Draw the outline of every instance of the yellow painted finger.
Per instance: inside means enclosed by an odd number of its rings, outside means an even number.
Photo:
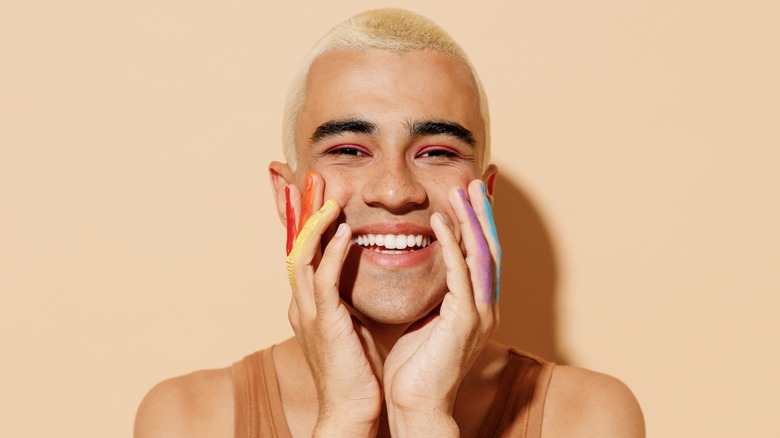
[[[286,260],[287,273],[293,295],[297,294],[297,288],[295,282],[295,272],[297,268],[302,262],[307,264],[312,262],[317,245],[322,235],[332,221],[336,218],[338,211],[336,202],[332,200],[328,200],[321,208],[308,219],[298,235],[291,251]]]

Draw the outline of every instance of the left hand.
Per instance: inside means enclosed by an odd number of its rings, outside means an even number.
[[[350,231],[347,224],[342,223],[322,253],[322,236],[338,217],[341,208],[334,200],[324,202],[324,181],[320,175],[310,171],[306,177],[306,189],[301,197],[296,187],[287,187],[288,254],[287,265],[291,288],[293,292],[288,315],[292,327],[312,375],[317,393],[318,413],[313,436],[367,436],[376,435],[381,407],[381,388],[364,350],[365,346],[373,343],[370,333],[351,314],[339,297],[339,278],[350,243]],[[296,211],[300,211],[299,232],[296,236]]]
[[[397,342],[385,360],[383,378],[390,426],[394,436],[404,435],[408,429],[416,429],[416,436],[430,436],[427,431],[439,436],[450,435],[457,436],[458,430],[452,415],[455,400],[460,384],[479,356],[499,324],[497,292],[501,252],[494,226],[490,204],[481,181],[473,180],[468,187],[469,202],[463,189],[451,189],[448,199],[460,226],[463,249],[441,213],[434,213],[431,218],[431,225],[440,245],[446,268],[446,281],[448,290],[441,305],[440,312],[414,324]]]

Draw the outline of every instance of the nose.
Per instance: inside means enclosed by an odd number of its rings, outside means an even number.
[[[384,208],[389,211],[400,213],[406,210],[410,210],[425,203],[427,199],[426,189],[420,184],[419,177],[405,160],[400,157],[389,162],[386,160],[376,165],[369,177],[368,183],[364,185],[363,194],[363,201],[369,205]]]

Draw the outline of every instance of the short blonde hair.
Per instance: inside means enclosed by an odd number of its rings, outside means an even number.
[[[330,51],[339,49],[352,50],[376,49],[402,53],[426,49],[451,55],[467,65],[477,86],[480,110],[484,131],[484,141],[480,172],[484,170],[490,158],[490,122],[487,98],[480,80],[466,55],[457,43],[440,27],[429,19],[403,9],[389,8],[368,11],[357,15],[336,26],[319,40],[307,55],[293,80],[287,95],[283,118],[283,150],[285,158],[293,171],[297,168],[297,152],[295,136],[295,125],[306,98],[306,82],[312,64],[320,56]]]

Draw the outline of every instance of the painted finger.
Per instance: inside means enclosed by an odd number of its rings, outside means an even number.
[[[308,265],[312,270],[311,263],[319,247],[321,236],[330,224],[335,220],[339,213],[340,209],[337,203],[332,200],[328,200],[320,209],[309,218],[298,235],[291,251],[286,260],[288,277],[293,294],[297,294],[296,275],[299,266]]]
[[[324,179],[317,173],[313,171],[309,171],[306,175],[305,182],[305,188],[301,200],[301,214],[298,223],[298,233],[300,233],[313,212],[317,211],[322,205],[324,193]]]
[[[286,210],[286,229],[287,233],[286,246],[286,254],[289,255],[293,247],[297,234],[297,218],[296,211],[300,211],[300,194],[297,188],[292,185],[285,186]]]
[[[490,198],[486,192],[484,181],[476,180],[469,184],[469,194],[472,201],[473,208],[481,224],[482,230],[492,254],[494,271],[494,285],[493,296],[494,300],[498,300],[500,293],[502,251],[493,214],[492,203]]]
[[[475,296],[484,303],[492,303],[493,284],[492,254],[485,238],[480,222],[462,188],[450,192],[450,201],[460,225],[462,237],[466,250],[466,262],[469,267]]]

